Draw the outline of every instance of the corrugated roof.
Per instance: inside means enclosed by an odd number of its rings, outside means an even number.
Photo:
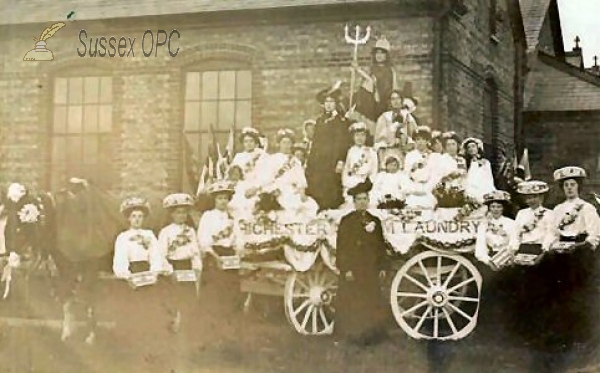
[[[524,24],[524,28],[527,42],[528,50],[534,50],[538,45],[540,32],[542,29],[548,10],[551,0],[519,0]]]
[[[238,10],[263,9],[310,6],[384,2],[387,0],[145,0],[58,0],[54,1],[44,0],[0,0],[3,10],[0,14],[0,25],[64,21],[69,12],[74,11],[76,20],[97,20],[130,17],[183,14]]]
[[[529,73],[528,79],[533,79],[527,93],[528,97],[526,111],[577,111],[600,110],[600,77],[579,69],[552,56],[539,52],[539,62],[534,70]]]

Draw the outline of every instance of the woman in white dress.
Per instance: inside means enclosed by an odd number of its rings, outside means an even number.
[[[158,237],[158,248],[161,258],[166,261],[164,270],[169,273],[192,270],[195,274],[193,279],[187,279],[179,278],[172,288],[171,297],[174,318],[171,325],[174,333],[179,331],[182,313],[196,297],[190,284],[199,284],[203,266],[201,254],[195,229],[189,223],[189,212],[195,202],[189,194],[177,193],[166,196],[163,201],[163,207],[168,210],[173,222],[161,230]]]
[[[268,181],[264,171],[267,166],[265,163],[268,157],[264,150],[259,147],[260,143],[260,134],[256,129],[247,127],[242,130],[240,137],[244,150],[236,154],[229,167],[238,166],[242,170],[243,180],[237,183],[234,195],[230,203],[230,207],[234,216],[238,220],[251,219],[257,202],[258,202],[260,188]]]
[[[484,195],[496,190],[490,162],[483,157],[483,144],[481,140],[471,137],[464,140],[461,146],[466,159],[467,173],[465,181],[465,194],[480,203],[484,203]]]
[[[278,202],[283,210],[278,213],[279,222],[291,222],[308,221],[317,216],[318,204],[311,198],[306,195],[307,182],[302,164],[292,153],[295,135],[293,131],[289,129],[282,129],[277,132],[276,140],[280,151],[269,156],[268,161],[268,168],[264,171],[268,176],[268,181],[262,189],[266,192],[275,193]]]
[[[449,164],[448,169],[453,169],[456,167],[457,169],[467,171],[466,162],[465,158],[459,154],[460,147],[461,141],[457,134],[453,131],[449,131],[442,134],[442,142],[444,151],[444,155],[449,159]]]
[[[426,126],[419,126],[415,132],[414,137],[416,148],[406,155],[404,170],[409,179],[406,190],[406,205],[411,208],[432,209],[436,206],[437,201],[432,192],[436,182],[436,178],[433,174],[430,159],[431,152],[429,148],[429,144],[431,140],[431,129]]]

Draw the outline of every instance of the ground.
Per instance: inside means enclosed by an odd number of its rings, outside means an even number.
[[[123,308],[122,299],[132,292],[120,283],[105,281],[99,291],[98,317],[102,320],[121,320],[113,330],[101,329],[95,345],[89,346],[84,343],[85,334],[78,333],[65,343],[60,342],[60,330],[50,328],[0,326],[0,373],[14,373],[32,372],[45,373],[102,373],[109,372],[186,373],[190,372],[249,373],[281,372],[290,373],[317,373],[458,372],[462,373],[499,372],[527,372],[533,352],[506,332],[493,310],[482,308],[479,317],[480,321],[474,333],[458,342],[429,343],[409,339],[396,325],[390,325],[391,338],[377,346],[360,348],[350,345],[334,343],[333,337],[304,337],[296,334],[286,320],[281,299],[275,298],[258,298],[246,316],[241,310],[232,281],[214,273],[206,276],[201,298],[197,304],[189,305],[179,334],[173,334],[168,330],[167,319],[150,306]],[[0,312],[3,316],[20,317],[40,317],[44,315],[57,319],[60,314],[58,305],[49,299],[47,280],[37,279],[31,281],[28,307],[19,302],[19,287],[14,288],[13,298],[0,302]],[[598,354],[578,354],[573,367],[583,367],[598,363]],[[129,332],[139,322],[154,326],[134,336]],[[588,368],[587,372],[600,372],[600,368]]]

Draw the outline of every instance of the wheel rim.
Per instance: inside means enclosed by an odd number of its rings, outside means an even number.
[[[333,333],[334,315],[333,301],[335,297],[337,289],[337,276],[329,270],[324,268],[319,268],[303,273],[295,272],[289,276],[286,283],[284,299],[286,316],[291,324],[298,333],[305,335],[325,335]]]
[[[397,272],[392,282],[390,300],[393,314],[399,326],[412,338],[419,339],[454,340],[463,338],[472,332],[476,325],[479,307],[479,302],[482,280],[480,273],[470,261],[461,256],[430,251],[426,251],[418,254],[406,262]]]

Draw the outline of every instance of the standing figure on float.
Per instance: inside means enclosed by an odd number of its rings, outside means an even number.
[[[436,177],[432,174],[431,152],[429,148],[429,144],[431,139],[431,129],[427,126],[419,126],[414,134],[415,149],[407,153],[404,164],[404,170],[409,179],[405,192],[406,198],[406,205],[411,208],[433,209],[436,205],[437,201],[432,192],[436,182]]]
[[[377,174],[378,168],[378,163],[377,154],[373,148],[365,145],[367,138],[367,128],[365,123],[358,122],[351,125],[349,130],[353,137],[354,145],[348,150],[344,170],[342,174],[342,184],[345,198],[347,203],[352,203],[352,198],[348,194],[349,189],[369,179],[373,180]]]
[[[254,128],[247,127],[242,129],[240,136],[240,140],[243,146],[243,151],[236,154],[233,159],[230,168],[237,167],[241,170],[243,179],[238,182],[235,188],[235,192],[229,206],[234,216],[237,220],[244,219],[250,219],[254,212],[254,209],[259,198],[259,193],[261,188],[268,181],[265,176],[266,164],[268,157],[264,150],[259,147],[260,143],[260,133]]]
[[[491,163],[483,157],[483,143],[480,139],[469,137],[462,142],[461,147],[466,160],[467,174],[465,180],[465,191],[467,195],[480,203],[484,203],[484,196],[489,193],[495,190],[494,180],[492,172]]]
[[[318,204],[311,198],[306,195],[307,182],[302,164],[292,153],[295,135],[293,131],[289,129],[282,129],[277,132],[276,139],[279,150],[277,153],[268,156],[267,169],[262,171],[269,175],[268,181],[263,189],[268,192],[275,192],[277,201],[283,210],[279,214],[279,222],[291,222],[308,221],[317,216]]]
[[[460,149],[461,141],[456,132],[452,131],[448,131],[441,134],[441,140],[443,148],[444,157],[448,159],[444,162],[448,164],[448,169],[452,169],[455,167],[459,170],[467,171],[466,159],[459,154]]]
[[[389,98],[391,109],[381,114],[377,120],[374,133],[374,146],[378,153],[380,161],[380,170],[386,169],[383,163],[388,156],[393,155],[397,157],[403,163],[404,155],[415,146],[412,137],[417,126],[417,124],[411,113],[416,109],[416,99],[412,98],[408,92],[401,92],[397,90],[393,90]]]
[[[352,143],[349,130],[350,122],[344,115],[343,108],[341,104],[341,81],[332,86],[319,92],[316,97],[323,109],[323,113],[317,120],[312,147],[308,156],[306,170],[306,176],[308,184],[307,194],[314,198],[321,210],[336,209],[344,202],[342,191],[341,177],[347,152]]]

